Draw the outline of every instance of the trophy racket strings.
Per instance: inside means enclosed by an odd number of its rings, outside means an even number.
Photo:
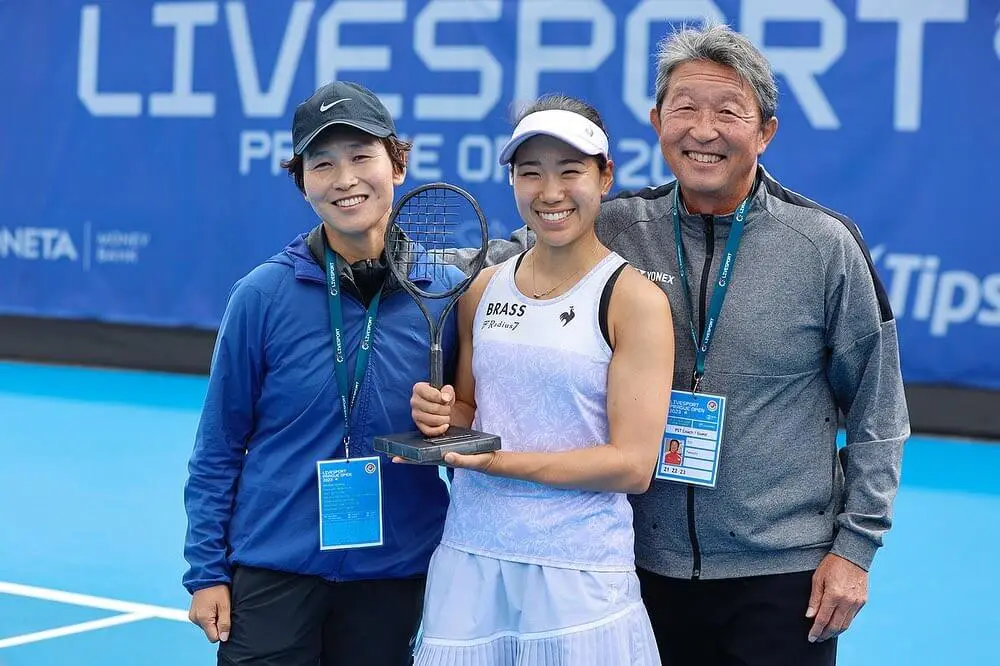
[[[396,261],[401,274],[407,276],[423,276],[432,280],[437,284],[446,283],[443,279],[453,262],[453,257],[462,240],[460,232],[463,226],[477,221],[476,212],[464,196],[449,189],[429,188],[416,193],[405,201],[397,212],[394,222],[397,229],[392,238],[391,257]]]

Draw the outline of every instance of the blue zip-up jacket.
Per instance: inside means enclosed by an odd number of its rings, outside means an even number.
[[[382,455],[383,517],[384,546],[321,552],[319,543],[317,461],[343,457],[344,422],[335,375],[324,268],[315,259],[323,246],[321,227],[316,227],[234,284],[219,330],[204,406],[190,462],[184,500],[189,521],[184,552],[190,566],[182,581],[189,592],[230,581],[234,564],[322,577],[334,581],[412,577],[426,573],[430,557],[441,537],[448,501],[447,490],[435,466],[398,465]],[[372,437],[414,429],[409,402],[413,385],[429,376],[429,330],[425,319],[414,300],[388,277],[375,326],[370,363],[351,415],[351,457],[373,456]],[[353,374],[367,308],[348,288],[342,296],[349,375]],[[428,284],[434,279],[450,286],[463,279],[461,271],[449,266],[446,271],[414,280],[429,292],[442,289]],[[452,364],[457,340],[454,309],[446,321],[442,343],[445,357]],[[447,302],[437,299],[425,301],[435,320]]]

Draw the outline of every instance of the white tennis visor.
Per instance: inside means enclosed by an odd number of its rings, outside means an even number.
[[[607,135],[596,124],[579,114],[567,110],[552,109],[532,113],[523,118],[516,126],[510,139],[500,152],[499,161],[501,165],[509,164],[516,149],[527,139],[540,135],[547,135],[565,142],[587,155],[602,155],[609,158],[609,144]]]

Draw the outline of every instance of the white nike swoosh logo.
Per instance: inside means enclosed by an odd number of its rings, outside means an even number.
[[[321,105],[320,109],[319,109],[321,113],[326,111],[330,108],[342,102],[350,101],[350,98],[343,98],[345,99],[340,99],[330,103],[325,103]]]

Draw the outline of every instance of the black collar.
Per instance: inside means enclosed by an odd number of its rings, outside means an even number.
[[[307,234],[306,243],[312,257],[325,275],[326,269],[325,251],[328,246],[322,222]],[[354,270],[370,270],[370,266],[365,265],[366,259],[351,266],[342,256],[335,252],[335,256],[338,263],[338,271],[341,277],[353,285],[355,281]],[[384,283],[383,294],[387,295],[403,289],[388,267],[388,261],[384,249],[378,260],[379,266],[384,269]],[[415,282],[432,282],[434,277],[417,270],[410,273],[410,278]],[[412,249],[412,241],[407,238],[405,248],[401,251],[408,254]]]
[[[353,265],[348,263],[339,253],[334,252],[342,288],[367,306],[381,285],[385,295],[398,289],[397,283],[388,269],[384,251],[375,264],[369,260],[362,260]],[[325,275],[326,271],[326,263],[325,252],[328,246],[322,222],[307,234],[306,243],[312,257]]]

